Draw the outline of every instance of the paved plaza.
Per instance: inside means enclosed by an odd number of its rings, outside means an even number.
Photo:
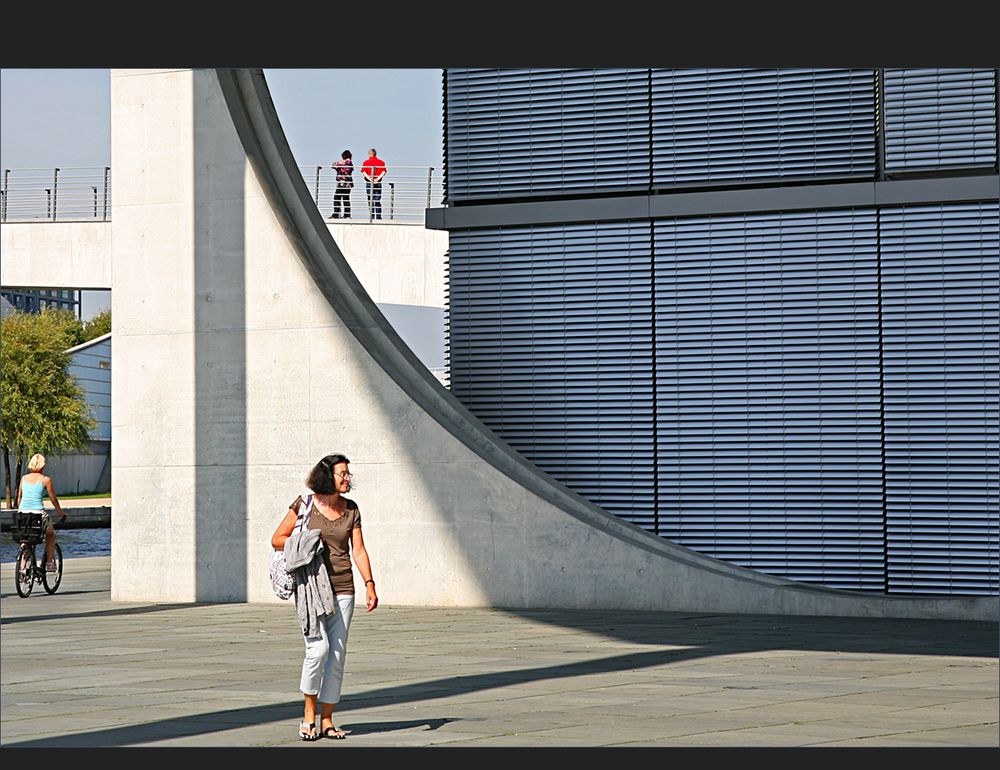
[[[195,746],[200,747],[290,746],[309,751],[350,747],[796,747],[819,746],[918,747],[998,747],[998,629],[996,623],[729,615],[689,613],[422,608],[393,606],[390,596],[376,613],[354,613],[343,696],[335,719],[349,734],[347,741],[298,742],[295,732],[302,705],[297,687],[303,647],[293,605],[120,603],[110,601],[110,557],[67,559],[62,588],[51,597],[39,587],[25,600],[14,594],[11,563],[0,568],[1,745],[5,747]]]

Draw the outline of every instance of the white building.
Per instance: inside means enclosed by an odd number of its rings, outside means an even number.
[[[71,357],[69,371],[83,389],[86,402],[90,408],[90,413],[97,423],[90,435],[87,451],[61,455],[52,455],[47,458],[46,474],[52,476],[57,495],[74,494],[92,492],[111,492],[111,332],[67,350]]]

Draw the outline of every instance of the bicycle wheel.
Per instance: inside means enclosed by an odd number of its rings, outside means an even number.
[[[43,569],[43,586],[48,594],[53,594],[58,588],[61,582],[63,570],[63,558],[60,544],[55,543],[53,555],[56,567],[55,572],[49,572]]]
[[[24,599],[29,596],[33,590],[36,565],[34,548],[26,544],[22,544],[15,562],[15,581],[17,594]]]

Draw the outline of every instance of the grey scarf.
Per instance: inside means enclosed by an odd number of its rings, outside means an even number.
[[[284,546],[287,570],[295,575],[295,599],[297,614],[305,636],[311,637],[320,636],[320,619],[322,615],[334,613],[337,607],[328,573],[323,558],[324,546],[319,529],[308,529],[303,521],[303,526],[286,539]]]

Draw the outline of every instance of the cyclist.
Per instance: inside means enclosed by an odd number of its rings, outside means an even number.
[[[42,454],[36,453],[29,459],[28,466],[29,472],[20,479],[16,495],[17,511],[47,516],[42,503],[43,494],[47,493],[63,521],[67,518],[55,494],[51,478],[42,473],[47,459]],[[54,527],[47,521],[45,536],[45,571],[55,572],[54,550],[56,541]]]

